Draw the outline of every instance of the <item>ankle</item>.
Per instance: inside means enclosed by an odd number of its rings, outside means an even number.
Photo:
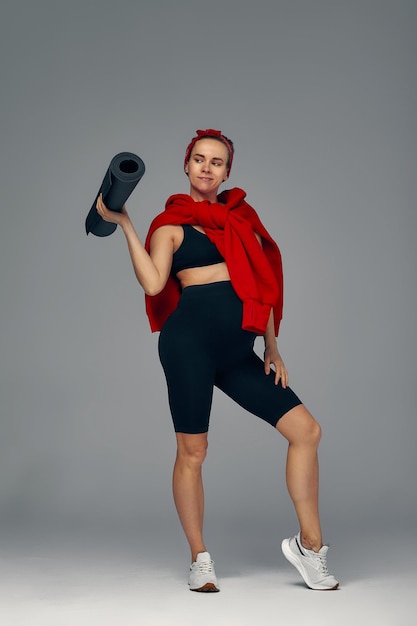
[[[306,549],[311,551],[318,552],[323,545],[320,537],[309,534],[300,533],[300,538],[302,546]]]
[[[191,552],[191,561],[192,563],[196,562],[198,554],[205,552],[207,552],[206,548],[204,547],[203,547],[199,549]]]

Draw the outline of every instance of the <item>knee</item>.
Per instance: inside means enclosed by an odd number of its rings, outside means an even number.
[[[285,416],[278,423],[277,428],[282,435],[288,440],[290,444],[298,444],[318,447],[322,433],[320,425],[304,407],[300,406],[295,408]]]
[[[308,424],[306,424],[304,435],[305,440],[312,445],[318,446],[320,442],[322,434],[322,430],[320,425],[313,417]]]
[[[206,458],[208,445],[207,439],[192,435],[183,437],[183,441],[178,443],[177,455],[177,459],[181,462],[193,467],[200,467]],[[191,436],[191,439],[187,438]]]
[[[313,419],[307,423],[303,424],[299,431],[294,435],[292,439],[289,439],[290,443],[299,444],[305,446],[318,447],[321,439],[321,428],[319,424]]]

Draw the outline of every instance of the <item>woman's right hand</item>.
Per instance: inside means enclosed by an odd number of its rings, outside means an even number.
[[[122,225],[124,221],[129,218],[124,204],[120,212],[109,210],[106,206],[103,201],[101,192],[97,199],[96,208],[97,211],[104,221],[113,223],[118,225]]]

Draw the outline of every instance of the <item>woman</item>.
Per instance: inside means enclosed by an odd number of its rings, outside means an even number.
[[[279,249],[263,226],[254,210],[245,201],[245,192],[236,188],[219,194],[219,186],[228,179],[234,155],[233,143],[218,130],[199,131],[187,147],[183,168],[189,179],[189,195],[174,195],[168,199],[165,210],[153,220],[145,244],[141,244],[125,208],[119,213],[108,211],[100,195],[96,209],[103,219],[120,225],[125,235],[136,276],[145,293],[147,311],[153,331],[160,330],[159,351],[167,382],[170,406],[177,440],[177,454],[173,476],[173,494],[179,517],[191,550],[189,586],[192,591],[215,592],[219,590],[212,560],[202,537],[204,501],[201,469],[206,453],[213,384],[221,389],[246,409],[269,423],[288,440],[287,483],[300,526],[297,536],[282,541],[283,554],[298,570],[308,587],[315,589],[336,589],[339,583],[327,571],[326,556],[328,546],[323,546],[318,507],[318,467],[317,450],[321,434],[320,427],[288,385],[288,373],[277,347],[277,337],[282,308],[282,273]],[[256,356],[252,348],[257,335],[263,335],[265,343],[264,361]]]

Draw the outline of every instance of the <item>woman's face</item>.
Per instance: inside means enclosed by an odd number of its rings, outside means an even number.
[[[203,200],[216,201],[219,186],[228,178],[227,171],[228,151],[226,146],[221,142],[215,139],[207,138],[203,138],[195,143],[189,161],[185,167],[185,171],[188,175],[190,183],[190,195],[195,201]]]

